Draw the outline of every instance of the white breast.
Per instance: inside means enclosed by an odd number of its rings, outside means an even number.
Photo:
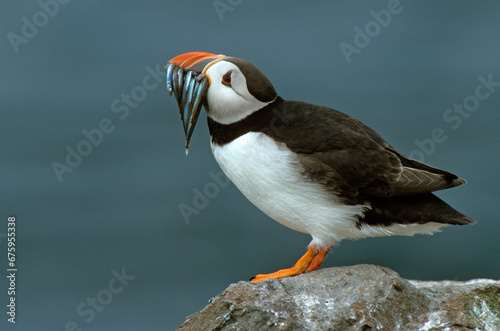
[[[303,169],[296,157],[283,143],[279,143],[262,133],[250,132],[223,146],[212,145],[212,151],[218,163],[228,177],[250,201],[271,218],[288,227],[297,231],[310,234],[313,238],[313,243],[318,247],[326,248],[343,239],[398,235],[411,236],[418,233],[432,234],[447,225],[433,222],[423,224],[395,224],[388,226],[364,226],[359,228],[355,225],[359,215],[372,207],[368,205],[357,205],[351,206],[340,203],[336,196],[322,188],[320,184],[309,179],[303,175]]]
[[[283,143],[277,143],[269,137],[261,133],[250,132],[223,146],[212,145],[212,151],[218,163],[228,177],[250,201],[270,217],[289,228],[312,235],[314,243],[320,247],[329,246],[344,238],[352,238],[367,237],[356,226],[357,216],[370,207],[361,205],[349,206],[339,203],[335,196],[325,190],[317,183],[300,174],[303,170],[295,155]]]

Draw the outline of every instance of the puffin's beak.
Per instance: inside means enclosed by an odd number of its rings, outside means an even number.
[[[202,101],[205,96],[210,85],[210,77],[205,73],[211,65],[223,59],[226,56],[202,52],[191,52],[179,55],[170,60],[165,67],[166,71],[166,78],[167,90],[171,96],[173,92],[179,107],[180,114],[186,137],[186,156],[189,148],[189,143],[202,106]]]

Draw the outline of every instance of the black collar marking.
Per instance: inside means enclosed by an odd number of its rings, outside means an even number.
[[[283,101],[279,96],[275,101],[235,123],[231,124],[221,124],[208,117],[208,125],[211,137],[213,143],[221,146],[226,144],[249,132],[265,132],[284,124],[279,122],[282,120],[282,114],[280,111]]]

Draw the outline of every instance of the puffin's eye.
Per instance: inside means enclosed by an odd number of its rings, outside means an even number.
[[[227,73],[223,75],[221,83],[228,86],[231,86],[231,71],[227,72]]]

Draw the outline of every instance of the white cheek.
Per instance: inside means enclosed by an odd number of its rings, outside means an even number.
[[[221,62],[208,69],[207,74],[211,79],[211,84],[207,93],[207,100],[209,108],[208,116],[217,122],[223,124],[231,124],[245,118],[252,113],[266,106],[268,103],[261,102],[251,95],[247,89],[245,77],[239,72],[238,68],[232,64]],[[234,74],[232,87],[225,86],[221,83],[222,75],[230,70],[238,71]]]
[[[241,107],[241,104],[244,100],[230,87],[224,86],[220,83],[210,87],[207,94],[207,99],[211,110],[215,109],[227,111],[231,111],[233,109],[237,109]]]
[[[230,88],[223,86],[214,86],[209,89],[207,96],[207,99],[210,111],[209,116],[216,121],[223,124],[229,124],[237,121],[247,116],[246,112],[242,111],[245,107],[245,100],[242,98]]]
[[[251,103],[252,102],[257,99],[252,96],[248,90],[246,80],[244,76],[239,72],[233,72],[232,77],[232,90],[242,98]]]

